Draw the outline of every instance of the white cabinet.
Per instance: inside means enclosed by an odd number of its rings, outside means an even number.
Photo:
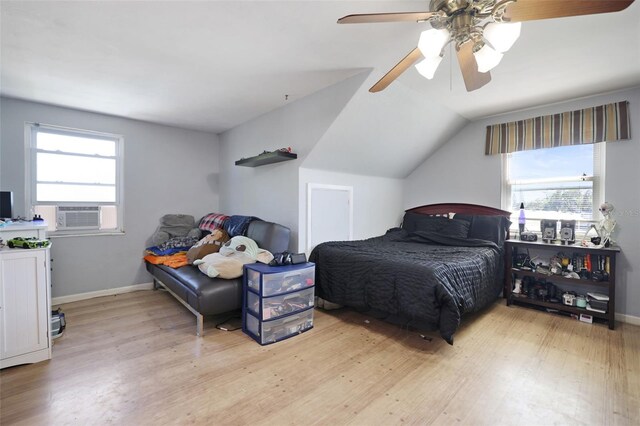
[[[51,358],[50,317],[51,308],[50,297],[50,261],[49,248],[31,249],[14,249],[2,248],[0,252],[0,368],[21,364],[34,363]],[[20,236],[37,236],[38,230],[21,229]],[[14,232],[0,232],[0,237],[7,241],[6,235]]]

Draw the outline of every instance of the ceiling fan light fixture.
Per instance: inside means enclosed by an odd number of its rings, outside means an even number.
[[[485,73],[489,71],[498,65],[503,57],[502,53],[498,52],[485,43],[482,43],[482,48],[474,52],[474,54],[477,64],[479,73]]]
[[[435,58],[439,57],[442,49],[450,39],[450,32],[446,29],[429,29],[421,33],[418,43],[418,47],[422,54],[426,58]]]
[[[441,55],[436,57],[432,57],[426,58],[414,66],[418,72],[424,77],[428,79],[433,79],[435,73],[439,65],[443,58]]]
[[[479,89],[492,81],[489,71],[500,63],[504,53],[508,51],[519,37],[521,29],[521,22],[618,12],[627,8],[636,0],[462,0],[430,0],[428,12],[398,12],[359,14],[346,15],[338,20],[338,24],[359,23],[406,22],[429,22],[432,28],[421,33],[418,46],[412,50],[368,90],[375,93],[385,89],[423,56],[425,60],[416,66],[419,72],[428,78],[432,78],[441,60],[444,48],[449,42],[454,42],[456,54],[467,92]]]
[[[496,51],[503,53],[509,50],[517,40],[519,38],[521,30],[521,22],[509,23],[504,23],[492,22],[485,27],[483,33],[484,37]]]

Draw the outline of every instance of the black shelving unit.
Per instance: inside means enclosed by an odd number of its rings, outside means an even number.
[[[286,152],[280,151],[274,151],[272,152],[267,152],[253,157],[240,159],[235,162],[235,166],[255,167],[286,161],[297,159],[297,154],[293,153]]]
[[[585,314],[606,320],[610,329],[615,329],[615,292],[616,270],[616,256],[620,251],[620,247],[583,247],[579,245],[563,245],[539,242],[531,242],[516,240],[506,240],[505,245],[505,280],[504,295],[508,305],[515,304],[525,306],[535,306],[575,314]],[[555,253],[562,251],[571,253],[575,252],[585,255],[605,256],[609,259],[610,265],[609,278],[605,281],[598,281],[568,278],[557,275],[552,275],[516,267],[513,263],[513,252],[518,249],[531,249],[546,253],[550,257]],[[553,303],[541,300],[531,299],[523,295],[512,293],[515,277],[524,277],[527,276],[559,284],[564,284],[574,287],[584,287],[586,292],[590,287],[608,290],[609,299],[607,312],[603,313],[557,303]]]

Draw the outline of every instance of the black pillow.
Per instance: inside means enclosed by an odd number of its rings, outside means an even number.
[[[449,221],[448,217],[436,216],[430,216],[408,212],[406,212],[402,224],[402,228],[409,232],[414,232],[419,231],[433,233],[438,233],[446,226]]]
[[[451,237],[462,238],[467,239],[470,228],[470,222],[462,220],[449,220],[447,224],[437,232],[441,234],[446,235]]]
[[[453,220],[465,221],[469,223],[470,225],[473,220],[474,216],[472,215],[456,213],[455,214],[453,217]]]
[[[470,223],[468,238],[473,239],[479,239],[491,241],[495,243],[499,246],[503,245],[505,237],[511,223],[506,217],[500,216],[478,215],[472,215],[456,214],[453,221],[457,221]]]

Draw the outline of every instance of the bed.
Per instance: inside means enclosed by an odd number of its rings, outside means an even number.
[[[385,235],[357,241],[326,242],[315,247],[309,259],[316,264],[316,295],[323,300],[355,309],[385,320],[421,330],[438,331],[448,343],[453,344],[454,335],[464,314],[478,311],[494,302],[502,291],[504,274],[503,243],[508,236],[510,212],[475,204],[448,203],[427,205],[406,210],[401,227],[390,229]]]

